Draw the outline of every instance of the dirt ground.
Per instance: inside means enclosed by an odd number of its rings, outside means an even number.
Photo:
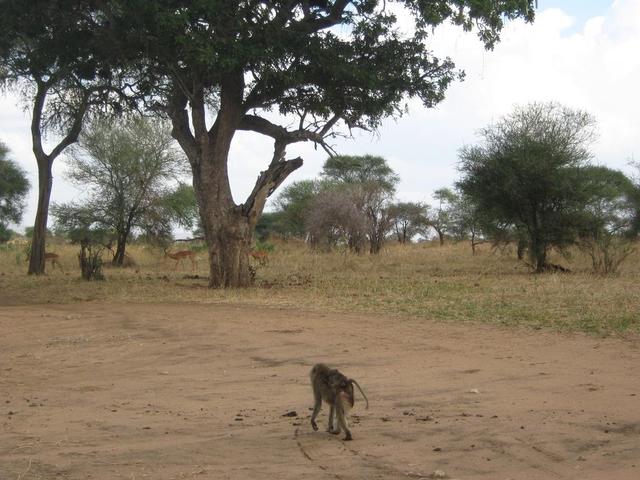
[[[512,479],[639,479],[640,473],[640,339],[602,339],[472,325],[459,326],[399,318],[325,315],[294,310],[208,305],[80,305],[0,307],[0,480],[57,479],[397,479],[401,478]],[[312,399],[307,372],[320,360],[332,364],[358,380],[370,399],[369,411],[358,396],[351,420],[354,442],[326,433],[327,408],[320,415],[321,431],[313,432],[308,424]]]

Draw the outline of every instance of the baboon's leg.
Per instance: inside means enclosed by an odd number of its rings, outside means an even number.
[[[333,428],[333,432],[334,434],[338,434],[341,432],[341,428],[338,421],[337,415],[337,411],[334,411],[334,416],[332,424]]]
[[[350,431],[348,427],[348,424],[346,419],[344,410],[341,404],[339,402],[336,406],[336,414],[338,422],[340,428],[344,429],[346,435],[344,439],[346,441],[352,440],[352,436]],[[340,433],[339,429],[336,433]]]
[[[317,416],[321,408],[321,405],[322,399],[319,391],[314,390],[314,403],[315,401],[313,412],[311,418],[311,424],[314,431],[318,431],[318,427],[316,421]]]
[[[335,421],[336,407],[333,406],[335,405],[331,405],[328,423],[328,427],[327,432],[334,434],[336,434],[340,433],[340,429],[336,426],[334,425],[338,422]],[[338,428],[337,430],[335,429]]]

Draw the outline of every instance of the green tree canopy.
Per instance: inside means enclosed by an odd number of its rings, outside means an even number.
[[[605,274],[614,273],[625,259],[634,251],[633,240],[634,235],[635,209],[634,195],[635,189],[632,181],[621,172],[603,167],[593,167],[586,168],[583,174],[586,188],[592,196],[583,214],[583,225],[579,235],[579,245],[591,258],[594,272]]]
[[[365,186],[369,186],[373,189],[394,192],[399,178],[391,168],[383,157],[369,155],[355,156],[340,155],[328,158],[323,166],[322,175],[329,180],[350,184]]]
[[[17,223],[21,221],[23,212],[25,207],[25,198],[29,190],[30,186],[26,173],[18,164],[11,160],[8,156],[9,151],[4,144],[0,142],[0,224],[5,232],[9,223]]]
[[[195,194],[193,187],[180,181],[174,190],[170,190],[160,197],[160,204],[164,216],[171,220],[171,222],[186,229],[192,230],[197,229],[200,223]]]
[[[633,214],[631,228],[629,232],[629,237],[637,237],[640,233],[640,162],[632,162],[632,166],[635,167],[635,174],[632,181],[632,189],[629,193],[629,197],[633,210]]]
[[[444,187],[435,191],[432,196],[437,202],[437,207],[427,206],[427,225],[433,228],[436,231],[441,247],[444,243],[446,233],[453,233],[455,229],[455,224],[456,220],[453,211],[459,199],[457,194],[449,188]]]
[[[491,218],[485,218],[485,213],[474,203],[473,199],[461,192],[456,192],[455,196],[449,208],[448,232],[456,241],[469,240],[472,248],[472,253],[475,254],[477,245],[485,241],[487,234],[491,227]]]
[[[274,205],[280,215],[276,219],[282,232],[286,234],[304,238],[308,232],[307,227],[307,223],[313,202],[316,197],[322,188],[320,180],[303,180],[292,183],[285,187],[275,200]]]
[[[389,214],[393,224],[396,236],[399,242],[403,244],[411,242],[412,238],[423,231],[427,224],[427,219],[426,215],[427,209],[426,205],[421,203],[409,202],[397,202],[389,206]]]
[[[591,154],[589,148],[596,134],[594,118],[585,112],[568,108],[555,103],[534,103],[520,108],[482,131],[483,145],[463,147],[460,154],[462,178],[458,185],[486,215],[490,215],[496,223],[514,226],[524,234],[532,263],[538,273],[547,269],[547,253],[552,246],[561,249],[576,242],[596,202],[607,197],[611,179],[618,178],[606,169],[590,167]]]
[[[332,183],[334,187],[349,190],[349,194],[346,198],[352,199],[356,208],[366,217],[366,235],[369,241],[370,253],[377,254],[381,249],[392,222],[389,209],[399,178],[391,168],[383,157],[368,155],[361,156],[334,156],[327,159],[323,167],[322,175],[327,182]]]
[[[80,204],[74,204],[56,207],[56,213],[61,214],[61,208],[93,215],[94,221],[100,228],[113,231],[116,238],[116,248],[113,263],[120,266],[124,260],[126,244],[132,231],[137,228],[147,231],[162,231],[164,236],[171,234],[171,221],[175,219],[189,223],[190,191],[180,184],[177,191],[170,192],[166,184],[184,171],[186,164],[182,155],[175,148],[167,125],[159,121],[136,117],[114,121],[99,119],[93,122],[81,136],[79,144],[72,149],[72,155],[68,163],[68,177],[75,183],[86,188],[88,198]]]

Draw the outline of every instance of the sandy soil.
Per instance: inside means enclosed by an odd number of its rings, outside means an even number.
[[[640,339],[599,339],[542,332],[525,332],[482,326],[457,326],[385,317],[323,315],[293,310],[207,305],[83,305],[0,308],[0,479],[45,479],[367,479],[434,478],[481,479],[640,479]],[[307,377],[311,364],[325,360],[359,381],[372,403],[369,410],[357,399],[352,418],[354,442],[309,428],[312,398]],[[320,418],[322,428],[326,427],[326,408]]]

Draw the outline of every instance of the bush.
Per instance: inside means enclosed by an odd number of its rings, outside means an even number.
[[[103,265],[102,256],[104,248],[100,245],[91,244],[90,242],[81,242],[80,254],[79,255],[79,260],[82,278],[88,281],[93,280],[104,280],[104,276],[102,270]]]
[[[581,239],[579,243],[580,248],[591,258],[593,271],[596,273],[604,275],[617,273],[619,266],[636,250],[631,240],[605,231],[602,231],[597,234]]]

